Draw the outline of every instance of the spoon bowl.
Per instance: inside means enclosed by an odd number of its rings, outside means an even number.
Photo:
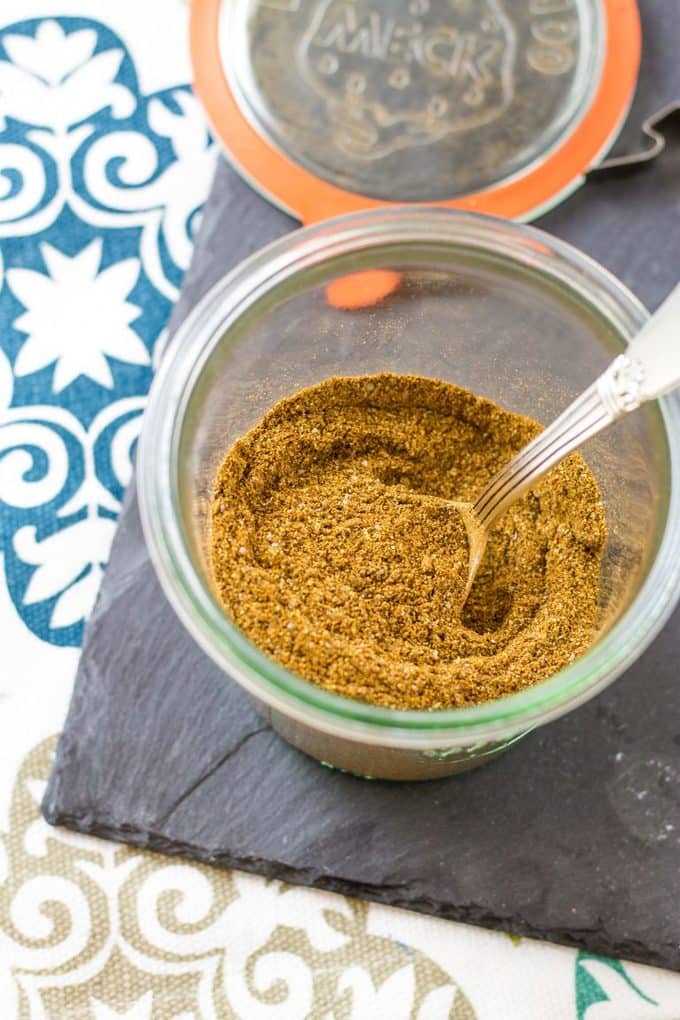
[[[468,544],[468,575],[463,598],[463,606],[468,598],[480,565],[485,554],[489,532],[482,524],[475,510],[474,504],[461,501],[454,501],[453,504],[461,517],[466,529]]]

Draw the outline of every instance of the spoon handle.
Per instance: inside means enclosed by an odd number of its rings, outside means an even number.
[[[497,472],[478,496],[472,507],[479,523],[485,529],[490,529],[506,510],[554,466],[576,448],[614,421],[616,417],[612,412],[608,401],[603,400],[600,391],[601,377],[586,390],[554,421]],[[605,374],[611,372],[617,362],[613,362]]]
[[[636,366],[639,379],[639,398],[641,402],[664,395],[680,384],[680,283],[674,289],[629,345],[627,357]]]
[[[597,380],[587,389],[550,425],[513,458],[490,480],[472,506],[480,524],[488,530],[503,513],[555,465],[584,442],[627,413],[634,410],[643,402],[658,397],[680,385],[680,285],[678,285],[630,344],[626,353],[617,357]]]

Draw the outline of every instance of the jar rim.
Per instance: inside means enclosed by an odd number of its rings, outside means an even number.
[[[138,454],[138,485],[141,519],[150,557],[166,596],[188,631],[217,664],[259,700],[304,723],[335,734],[367,742],[414,748],[435,747],[454,737],[483,741],[510,736],[544,723],[579,705],[617,678],[651,642],[670,615],[680,595],[680,441],[680,405],[673,395],[658,400],[670,460],[670,488],[666,521],[656,557],[637,595],[613,628],[576,661],[544,681],[518,693],[474,706],[433,710],[404,710],[377,706],[332,693],[294,674],[259,650],[223,611],[194,565],[180,522],[178,488],[178,447],[186,404],[206,361],[228,328],[263,294],[307,265],[353,250],[422,242],[460,244],[515,258],[570,287],[608,319],[620,336],[629,340],[648,318],[643,305],[611,273],[577,249],[535,228],[480,214],[409,205],[349,214],[292,232],[257,251],[214,285],[178,329],[166,352],[151,391]]]

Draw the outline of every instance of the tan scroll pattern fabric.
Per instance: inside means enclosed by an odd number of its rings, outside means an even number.
[[[466,996],[444,970],[418,950],[367,930],[368,905],[330,894],[313,894],[281,883],[191,864],[46,827],[37,810],[50,765],[53,741],[49,739],[28,755],[18,775],[12,797],[9,834],[2,839],[2,884],[0,888],[0,924],[6,943],[3,954],[15,980],[17,1016],[55,1020],[74,1015],[105,1020],[118,1016],[160,1020],[172,1018],[298,1018],[348,1020],[353,1016],[433,1020],[478,1020]]]

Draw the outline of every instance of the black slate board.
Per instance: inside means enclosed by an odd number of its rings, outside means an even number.
[[[160,592],[145,551],[133,485],[128,493],[102,589],[89,626],[70,710],[43,806],[47,821],[152,849],[252,871],[666,967],[680,969],[680,799],[680,689],[677,684],[680,643],[678,614],[651,648],[623,679],[587,706],[527,737],[498,761],[466,775],[424,784],[369,783],[327,770],[282,742],[257,716],[239,687],[224,678],[187,636]],[[654,307],[680,275],[680,146],[653,167],[637,175],[591,182],[541,224],[604,261]],[[268,206],[221,163],[190,271],[173,319],[175,326],[218,276],[253,249],[291,228],[292,220]],[[644,3],[646,58],[634,119],[680,95],[680,31],[673,0]],[[626,141],[638,143],[634,129]]]

